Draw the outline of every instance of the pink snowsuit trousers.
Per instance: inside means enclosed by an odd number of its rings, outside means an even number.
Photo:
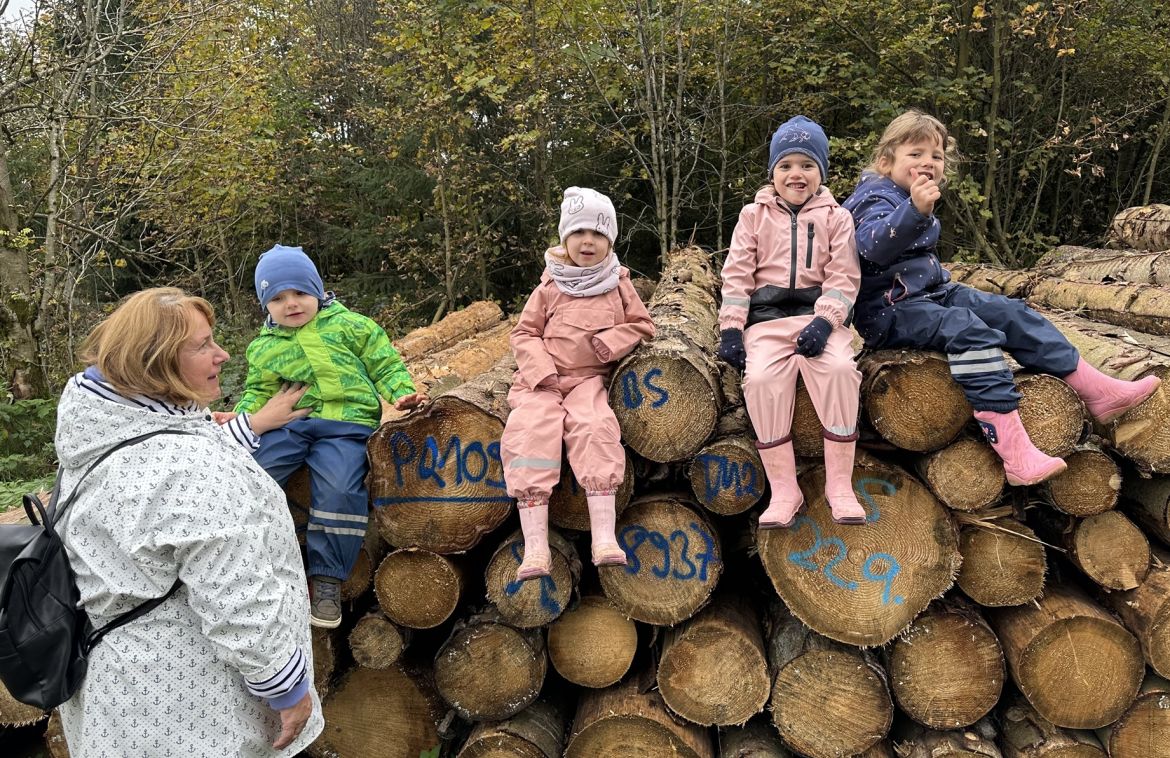
[[[588,494],[613,494],[623,481],[625,461],[618,422],[608,403],[604,376],[556,377],[554,387],[529,388],[518,372],[508,396],[511,411],[501,439],[501,451],[507,494],[513,498],[546,500],[560,480],[563,440],[573,472]]]
[[[795,353],[796,340],[802,329],[813,320],[814,314],[761,322],[748,327],[745,332],[746,366],[743,383],[745,403],[760,445],[766,446],[783,441],[789,436],[794,411],[798,373],[803,376],[806,387],[828,439],[841,441],[856,438],[861,376],[854,363],[851,332],[843,328],[832,329],[823,353],[811,359]]]

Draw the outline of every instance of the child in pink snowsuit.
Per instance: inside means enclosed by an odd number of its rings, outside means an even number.
[[[771,501],[759,519],[759,528],[790,527],[805,501],[797,482],[791,431],[798,373],[802,375],[823,427],[826,476],[825,493],[835,521],[844,524],[864,524],[866,514],[854,493],[852,480],[861,376],[854,363],[849,323],[860,280],[853,221],[822,183],[828,171],[828,141],[820,125],[800,115],[782,124],[771,138],[768,172],[771,180],[741,212],[722,271],[722,293],[720,358],[745,372],[742,388],[771,492]]]
[[[592,538],[592,556],[594,565],[625,565],[626,557],[615,537],[615,494],[623,480],[625,460],[617,420],[608,404],[606,386],[611,366],[656,332],[649,315],[612,248],[618,232],[616,215],[610,198],[591,189],[572,187],[565,190],[559,225],[560,245],[545,252],[546,269],[528,301],[510,339],[518,367],[508,399],[511,410],[500,445],[508,496],[517,498],[525,546],[518,580],[549,575],[551,560],[547,536],[548,498],[560,478],[562,439],[576,478],[586,491]]]

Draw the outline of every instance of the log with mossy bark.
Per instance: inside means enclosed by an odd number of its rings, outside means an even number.
[[[1138,640],[1108,612],[1081,592],[1067,584],[1049,583],[1042,597],[1033,603],[988,611],[988,618],[1004,649],[1013,681],[1041,715],[1058,726],[1077,729],[1096,729],[1116,721],[1129,707],[1137,695],[1145,670]]]
[[[758,530],[758,554],[773,585],[794,614],[815,631],[833,639],[853,645],[883,645],[907,626],[925,607],[952,586],[960,561],[957,538],[948,512],[918,480],[898,467],[860,456],[853,472],[853,488],[868,514],[865,525],[836,525],[824,495],[825,468],[814,466],[797,479],[807,505],[791,528]]]
[[[682,461],[693,457],[715,428],[723,403],[719,368],[714,359],[718,334],[716,296],[719,281],[709,254],[697,247],[673,249],[668,255],[655,294],[647,306],[657,329],[654,340],[636,349],[613,369],[608,398],[621,426],[623,442],[640,455],[656,462]]]
[[[367,446],[370,463],[368,482],[373,505],[373,516],[383,537],[396,548],[416,546],[444,554],[467,551],[505,520],[512,509],[512,499],[506,495],[500,452],[500,438],[509,411],[506,399],[515,369],[515,360],[509,355],[488,371],[434,399],[430,405],[403,418],[384,424],[371,436]]]
[[[937,600],[888,648],[886,664],[894,697],[900,708],[914,720],[931,729],[947,730],[971,725],[988,714],[1000,699],[1006,676],[1004,656],[998,640],[976,607],[961,600]]]
[[[885,672],[871,653],[835,642],[813,632],[777,603],[769,609],[767,643],[769,663],[776,672],[769,706],[773,723],[788,747],[812,758],[833,758],[861,753],[877,744],[889,731],[894,711]]]

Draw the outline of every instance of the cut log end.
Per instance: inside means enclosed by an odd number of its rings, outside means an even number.
[[[1086,413],[1084,405],[1074,390],[1062,381],[1049,375],[1038,374],[1034,375],[1020,375],[1017,379],[1016,386],[1021,395],[1019,410],[1020,419],[1034,445],[1045,454],[1056,457],[1063,457],[1070,454],[1086,433]]]
[[[488,563],[485,575],[487,599],[495,605],[504,621],[520,628],[533,628],[547,625],[557,619],[569,603],[581,572],[581,564],[576,551],[570,543],[551,529],[548,533],[552,556],[550,576],[526,581],[517,581],[516,572],[523,560],[524,550],[524,536],[518,531],[507,538],[494,553]]]
[[[786,744],[803,754],[816,758],[830,758],[857,754],[871,747],[889,731],[893,715],[893,706],[883,676],[865,663],[861,654],[841,649],[809,651],[792,660],[776,674],[771,707],[772,720]]]
[[[1086,517],[1116,508],[1122,483],[1122,477],[1117,464],[1108,454],[1096,449],[1081,449],[1064,458],[1068,467],[1064,472],[1045,483],[1048,499],[1057,510],[1072,516]]]
[[[384,558],[375,575],[374,588],[380,606],[384,614],[394,622],[406,627],[418,629],[432,628],[444,622],[455,610],[461,597],[464,581],[460,568],[451,559],[420,548],[407,548],[392,552]]]
[[[567,461],[562,462],[561,480],[553,490],[549,502],[549,521],[554,527],[579,531],[590,531],[590,524],[587,500],[584,488],[580,486]],[[627,452],[622,484],[615,494],[615,509],[618,517],[628,505],[633,491],[634,482],[633,467]]]
[[[963,527],[960,537],[960,549],[963,558],[957,582],[966,595],[980,605],[988,607],[1016,606],[1036,598],[1043,591],[1047,564],[1044,547],[1029,527],[1012,518],[1002,518]]]
[[[647,623],[670,626],[691,616],[705,605],[721,576],[723,567],[717,534],[695,506],[688,505],[687,501],[669,496],[649,496],[633,501],[617,524],[618,538],[627,556],[628,566],[603,567],[599,572],[603,591],[619,610],[629,617]]]
[[[927,452],[939,449],[950,443],[971,419],[972,410],[961,388],[952,378],[946,358],[942,354],[916,351],[882,350],[867,354],[857,363],[864,376],[861,390],[866,414],[874,428],[884,438],[899,448],[917,452]]]
[[[442,396],[427,409],[381,427],[368,441],[370,464],[369,486],[374,507],[373,513],[383,538],[396,547],[420,546],[441,554],[465,551],[476,545],[483,535],[499,526],[511,512],[512,502],[505,492],[498,443],[503,428],[500,420],[474,405],[449,396]]]
[[[1141,694],[1120,719],[1113,725],[1109,740],[1109,755],[1113,758],[1144,758],[1165,755],[1170,741],[1170,691],[1163,689]]]
[[[547,658],[542,636],[492,621],[473,621],[456,630],[436,655],[434,673],[436,686],[441,696],[462,718],[473,721],[506,719],[512,717],[535,700],[543,684],[547,666]]]
[[[691,462],[687,474],[695,497],[707,510],[720,515],[735,515],[745,512],[758,502],[763,493],[766,481],[759,454],[752,442],[744,436],[721,438],[703,447]]]
[[[964,437],[923,459],[918,467],[926,484],[942,503],[953,510],[967,512],[976,511],[996,503],[1000,498],[1006,485],[1003,463],[987,442],[968,437]]]
[[[397,627],[379,613],[372,613],[359,620],[350,633],[348,640],[350,650],[358,666],[374,669],[385,669],[395,664],[402,652],[404,645],[403,635]]]
[[[868,513],[867,524],[845,526],[834,524],[824,494],[824,468],[814,468],[798,479],[807,505],[792,528],[760,530],[757,535],[760,558],[777,592],[796,616],[816,632],[850,645],[882,645],[906,627],[934,599],[951,587],[959,564],[958,543],[948,513],[922,484],[900,469],[875,461],[864,461],[853,470],[854,489]]]
[[[610,385],[609,400],[621,427],[623,442],[640,455],[655,462],[669,462],[688,459],[696,453],[714,429],[718,418],[720,403],[718,371],[708,356],[700,354],[684,342],[656,341],[638,351],[618,366]]]
[[[309,748],[310,754],[321,758],[336,756],[343,758],[389,755],[386,748],[392,745],[397,755],[439,754],[440,741],[435,724],[437,703],[423,682],[397,665],[383,670],[354,668],[337,686],[323,708],[326,725],[321,735]]]
[[[1114,510],[1083,519],[1076,527],[1072,536],[1071,554],[1077,566],[1099,585],[1109,590],[1128,590],[1138,587],[1146,577],[1150,562],[1150,548],[1148,540],[1138,527],[1124,515]]]
[[[550,660],[559,674],[572,683],[591,688],[608,687],[621,679],[629,669],[637,649],[637,631],[635,623],[622,614],[606,597],[588,596],[582,598],[577,606],[567,611],[548,628],[548,648]]]

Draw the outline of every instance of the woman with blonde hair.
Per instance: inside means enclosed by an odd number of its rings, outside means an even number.
[[[79,690],[59,708],[70,753],[79,756],[292,756],[307,746],[324,727],[320,704],[312,685],[312,661],[306,581],[293,526],[282,491],[239,443],[299,415],[291,409],[299,393],[287,392],[225,434],[206,409],[220,395],[219,374],[229,355],[213,340],[214,312],[207,301],[174,288],[155,288],[131,295],[93,331],[82,348],[87,369],[68,380],[59,405],[56,447],[61,466],[61,492],[69,492],[94,462],[121,442],[152,432],[162,433],[113,452],[88,473],[73,504],[58,524],[80,591],[82,605],[96,627],[177,585],[175,593],[147,614],[108,633],[91,652],[88,673]]]

